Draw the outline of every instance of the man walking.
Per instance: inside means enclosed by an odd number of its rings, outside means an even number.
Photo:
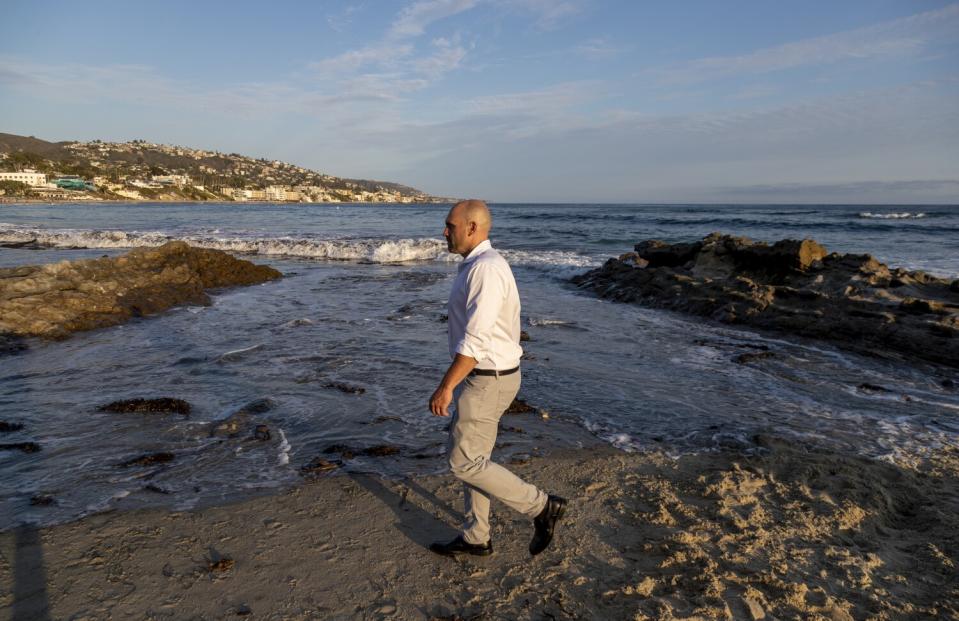
[[[492,553],[489,522],[490,498],[495,497],[513,509],[533,518],[535,532],[529,548],[531,554],[537,555],[549,546],[557,522],[563,515],[567,503],[565,499],[545,493],[489,459],[496,439],[499,419],[518,393],[521,377],[519,366],[522,349],[519,344],[520,330],[520,301],[514,278],[508,264],[490,244],[491,215],[485,203],[478,200],[465,200],[454,205],[447,215],[444,232],[449,252],[463,255],[448,303],[449,350],[452,362],[430,400],[430,411],[437,416],[448,416],[456,387],[462,383],[450,429],[449,462],[452,473],[464,483],[466,521],[461,535],[449,542],[434,543],[429,547],[433,552],[450,556],[458,554],[488,555]]]

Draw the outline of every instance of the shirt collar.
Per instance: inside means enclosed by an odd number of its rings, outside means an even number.
[[[490,240],[487,239],[479,243],[463,260],[463,264],[469,263],[475,260],[481,254],[492,248]]]

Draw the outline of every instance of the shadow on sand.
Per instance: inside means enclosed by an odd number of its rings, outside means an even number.
[[[379,476],[360,473],[352,473],[350,478],[377,498],[393,511],[397,519],[396,526],[397,530],[418,546],[427,549],[431,543],[437,540],[454,536],[457,531],[446,522],[414,503],[408,501],[407,497],[410,492],[415,493],[452,520],[457,524],[463,522],[463,515],[455,510],[434,494],[408,478],[398,484],[398,490],[391,489]]]
[[[13,555],[13,590],[12,621],[45,620],[50,619],[48,597],[46,587],[46,573],[44,565],[43,552],[38,530],[33,524],[23,524],[13,531],[14,546]]]

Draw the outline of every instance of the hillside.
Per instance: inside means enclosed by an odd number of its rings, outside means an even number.
[[[47,175],[47,187],[24,187],[6,182],[6,194],[56,199],[69,198],[144,200],[213,200],[311,202],[447,202],[445,198],[432,196],[411,187],[391,182],[336,177],[277,160],[258,159],[238,154],[151,143],[141,140],[117,143],[96,140],[89,142],[50,142],[31,137],[0,133],[0,172],[36,171]],[[85,189],[73,190],[51,187],[49,182],[65,176],[75,176],[88,183]]]

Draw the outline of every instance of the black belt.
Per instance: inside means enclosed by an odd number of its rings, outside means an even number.
[[[500,376],[509,375],[519,371],[519,366],[510,369],[501,371],[496,370],[484,369],[475,369],[469,373],[470,375],[487,376]]]

